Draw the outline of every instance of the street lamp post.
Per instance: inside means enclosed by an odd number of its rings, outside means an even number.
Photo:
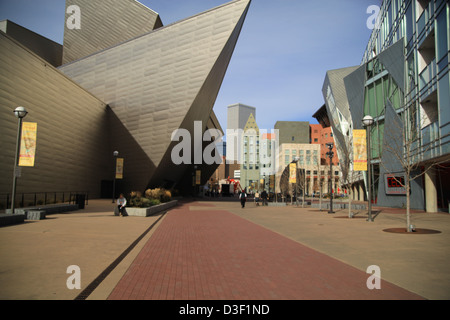
[[[11,214],[15,214],[15,205],[16,187],[18,172],[19,157],[20,149],[20,145],[22,126],[23,118],[25,118],[28,113],[26,109],[23,107],[17,107],[14,111],[15,116],[18,118],[18,128],[16,144],[15,162],[14,165],[13,184],[12,193]]]
[[[116,202],[115,201],[115,191],[116,181],[116,177],[117,171],[116,173],[117,167],[117,160],[119,153],[118,151],[114,151],[113,153],[114,159],[114,175],[113,186],[112,203]]]
[[[374,118],[369,115],[363,118],[363,124],[366,128],[367,132],[367,138],[368,160],[368,217],[367,221],[372,222],[374,221],[372,215],[372,195],[371,186],[372,182],[371,157],[371,127],[374,123]]]
[[[332,159],[333,159],[334,153],[332,150],[334,146],[334,144],[332,143],[328,143],[325,145],[329,148],[329,152],[326,153],[327,157],[328,155],[330,159],[330,179],[329,183],[330,197],[330,209],[328,213],[330,214],[334,214],[335,213],[333,210],[333,190],[332,185],[333,181]]]

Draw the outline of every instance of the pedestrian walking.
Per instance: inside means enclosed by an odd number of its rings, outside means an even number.
[[[119,209],[119,215],[124,217],[129,215],[126,212],[126,206],[127,202],[126,199],[123,194],[120,194],[120,195],[117,201],[118,211]]]
[[[241,207],[244,208],[245,208],[245,206],[247,198],[247,194],[245,190],[245,189],[240,193],[239,198],[241,203]]]
[[[259,192],[256,192],[255,197],[255,202],[256,206],[259,206],[260,196]]]
[[[263,192],[261,194],[262,204],[263,206],[267,206],[268,195],[266,191],[264,189]]]

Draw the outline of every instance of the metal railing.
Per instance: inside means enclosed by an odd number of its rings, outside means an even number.
[[[57,191],[55,192],[45,192],[23,193],[18,193],[15,200],[17,208],[29,207],[45,205],[63,203],[75,204],[77,199],[77,195],[85,195],[85,204],[88,205],[89,197],[89,192],[83,191],[69,191],[65,192],[61,191]],[[0,194],[0,211],[3,211],[7,209],[11,208],[11,193],[5,194]]]

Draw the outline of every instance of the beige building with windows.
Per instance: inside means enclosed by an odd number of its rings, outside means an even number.
[[[318,192],[329,193],[329,182],[331,177],[333,184],[333,191],[339,193],[340,189],[340,185],[339,181],[340,177],[340,171],[339,166],[333,165],[333,172],[330,171],[329,160],[327,165],[322,165],[320,160],[321,146],[317,144],[282,144],[280,147],[278,157],[278,169],[276,175],[276,192],[281,194],[282,190],[280,183],[282,175],[286,173],[286,169],[292,161],[297,161],[297,169],[305,171],[305,186],[306,194],[309,195],[318,194]]]

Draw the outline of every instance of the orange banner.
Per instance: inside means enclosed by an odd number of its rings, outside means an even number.
[[[19,166],[24,167],[34,167],[35,163],[36,146],[37,138],[37,123],[23,122],[22,127],[20,148],[19,161]]]
[[[354,171],[368,171],[367,152],[367,135],[366,130],[353,130],[353,155],[354,167]]]

